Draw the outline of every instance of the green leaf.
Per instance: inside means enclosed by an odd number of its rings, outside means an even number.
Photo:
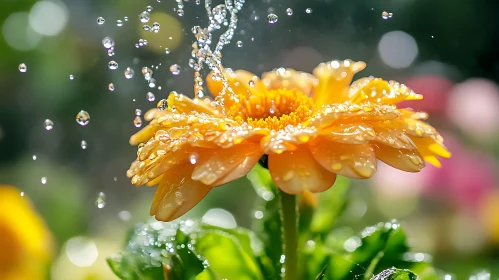
[[[280,260],[283,253],[283,244],[281,228],[282,224],[280,213],[281,210],[279,200],[277,197],[277,188],[272,181],[271,177],[268,170],[258,165],[247,175],[257,193],[261,198],[257,211],[260,211],[263,217],[256,219],[253,225],[254,230],[263,244],[263,253],[257,259],[258,262],[265,279],[280,279],[281,270],[282,264]]]
[[[331,229],[345,208],[347,200],[346,196],[350,186],[350,180],[341,176],[337,176],[335,184],[328,190],[318,195],[319,199],[319,203],[312,220],[310,229],[313,233],[322,235],[324,237]]]
[[[371,278],[371,280],[416,280],[417,276],[409,270],[405,270],[393,268],[385,270]]]
[[[198,253],[205,257],[209,264],[209,268],[213,273],[217,279],[235,279],[248,280],[261,279],[263,278],[253,255],[248,253],[237,237],[228,233],[224,230],[207,230],[202,236],[197,239],[195,246]]]
[[[321,280],[325,277],[325,273],[327,266],[327,264],[317,276],[315,279],[316,280]]]

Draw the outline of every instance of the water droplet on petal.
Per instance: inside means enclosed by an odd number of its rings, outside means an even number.
[[[105,23],[105,19],[102,17],[98,17],[97,20],[97,24],[99,25],[103,25]]]
[[[141,22],[143,23],[147,23],[150,19],[150,13],[146,11],[145,11],[143,12],[139,15],[139,17]]]
[[[147,100],[150,102],[156,101],[155,100],[155,96],[152,92],[148,92],[146,95]]]
[[[47,131],[49,131],[53,129],[54,125],[53,121],[49,119],[46,119],[44,122],[44,126]]]
[[[196,164],[198,160],[199,155],[196,153],[191,153],[189,156],[189,160],[191,164]]]
[[[121,20],[117,20],[116,23],[117,26],[119,27],[123,26],[123,21]]]
[[[180,74],[180,66],[178,64],[174,64],[170,66],[170,70],[173,75],[177,75]]]
[[[21,73],[25,73],[27,71],[27,67],[26,64],[22,63],[20,65],[19,63],[18,69]]]
[[[99,192],[99,193],[95,202],[95,205],[100,209],[104,208],[106,204],[105,199],[106,199],[106,195],[102,192]]]
[[[134,122],[135,127],[137,127],[137,128],[142,126],[142,120],[140,116],[136,116],[134,119],[133,124]]]
[[[47,182],[47,178],[46,177],[42,177],[41,179],[41,183],[45,185]]]
[[[135,73],[133,69],[129,67],[128,66],[124,72],[125,77],[126,79],[130,79],[133,78],[133,77]]]
[[[89,123],[90,119],[89,113],[83,110],[82,110],[77,114],[76,119],[76,121],[79,125],[84,126],[85,126]]]
[[[181,192],[177,191],[175,194],[175,203],[178,205],[182,205],[183,201],[184,201],[183,194]]]
[[[270,13],[272,14],[270,14],[267,16],[268,20],[269,23],[274,24],[278,21],[278,16],[274,14]]]
[[[87,147],[87,142],[84,140],[82,140],[81,143],[81,147],[84,151]]]
[[[108,64],[108,66],[110,70],[114,70],[118,69],[118,63],[114,61],[110,61]]]
[[[109,91],[114,91],[115,89],[113,82],[112,84],[111,82],[108,86]]]
[[[102,41],[103,46],[107,49],[108,49],[114,46],[115,44],[114,40],[110,37],[106,36],[108,37],[104,37]]]
[[[166,110],[168,108],[168,104],[166,99],[161,99],[157,104],[157,109],[162,110]]]
[[[291,8],[287,8],[286,10],[286,14],[289,16],[293,15],[293,10]]]

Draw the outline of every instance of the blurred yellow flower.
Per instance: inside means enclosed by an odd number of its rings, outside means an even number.
[[[5,185],[0,185],[0,280],[23,280],[28,279],[32,280],[43,279],[47,279],[48,273],[49,263],[51,259],[53,246],[52,241],[52,237],[46,226],[41,218],[34,210],[28,198],[21,195],[20,191],[11,186]]]
[[[215,101],[197,98],[192,99],[177,93],[170,94],[167,108],[153,109],[145,115],[150,124],[131,137],[130,144],[146,143],[140,145],[137,160],[133,162],[127,174],[135,185],[159,185],[150,211],[158,220],[169,221],[182,215],[194,206],[213,188],[246,175],[263,155],[268,156],[268,167],[274,183],[286,193],[297,194],[305,191],[320,192],[332,187],[338,174],[353,178],[369,178],[375,173],[377,159],[403,171],[418,172],[425,166],[424,161],[439,166],[437,156],[448,158],[450,154],[443,144],[443,139],[434,128],[423,121],[427,118],[427,114],[406,109],[398,109],[395,104],[407,100],[419,100],[423,97],[400,83],[371,77],[359,79],[350,85],[353,75],[365,68],[365,63],[346,60],[322,63],[314,69],[313,75],[283,68],[263,74],[262,80],[247,71],[228,71],[224,73],[231,90],[224,92],[221,78],[208,77],[207,86],[216,97]]]

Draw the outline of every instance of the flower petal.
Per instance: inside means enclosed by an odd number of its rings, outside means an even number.
[[[352,83],[349,90],[349,101],[353,103],[361,103],[366,102],[390,104],[396,104],[403,101],[410,100],[419,100],[423,99],[423,96],[416,93],[406,86],[395,81],[386,81],[379,78],[369,77],[360,79]]]
[[[291,151],[296,150],[298,146],[308,142],[312,139],[317,135],[317,130],[313,127],[304,127],[300,125],[296,126],[289,125],[283,129],[276,131],[272,130],[269,135],[262,138],[260,143],[263,150],[265,154],[280,154],[286,151]]]
[[[328,171],[323,168],[319,164],[313,157],[306,145],[302,145],[294,151],[286,152],[279,154],[270,154],[268,158],[268,167],[273,180],[277,186],[285,192],[291,194],[298,194],[306,190],[314,192],[320,192],[329,189],[334,183],[336,178],[336,174]]]
[[[322,63],[314,69],[313,74],[319,79],[319,83],[314,90],[313,97],[315,104],[320,105],[343,102],[348,101],[348,88],[353,78],[354,74],[364,69],[367,65],[363,62],[355,62],[350,60],[338,61],[333,61]]]
[[[404,171],[411,172],[418,172],[425,167],[425,164],[422,157],[419,153],[417,149],[399,149],[391,147],[386,145],[380,144],[372,144],[377,158],[387,164],[393,167]]]
[[[158,187],[151,206],[150,213],[153,216],[158,220],[167,222],[175,219],[181,216],[194,207],[212,188],[194,180],[190,178],[193,169],[193,165],[184,165],[178,168],[171,169],[165,173],[163,178]]]
[[[361,144],[366,143],[370,140],[373,140],[376,135],[372,127],[366,124],[362,123],[356,124],[342,124],[334,125],[330,127],[323,129],[319,131],[319,135],[323,138],[332,141],[340,143],[353,144]]]
[[[308,73],[297,71],[290,69],[279,68],[272,71],[263,73],[262,80],[266,87],[271,90],[275,90],[284,88],[290,90],[295,89],[308,96],[311,96],[313,90],[315,85],[317,85],[318,81],[316,77]]]
[[[370,144],[346,144],[330,141],[322,137],[318,137],[308,145],[313,156],[322,167],[329,171],[351,178],[369,178],[376,172],[376,157]]]
[[[425,161],[437,167],[441,167],[440,161],[438,160],[437,156],[444,158],[450,158],[451,154],[450,153],[443,144],[439,143],[431,138],[411,137],[415,144],[419,152],[422,156]]]
[[[212,115],[217,115],[218,111],[215,107],[211,105],[211,101],[208,99],[203,99],[197,98],[191,99],[185,95],[174,92],[171,92],[167,100],[168,104],[168,109],[171,110],[175,107],[175,112],[180,113],[188,113],[193,112],[204,113]]]
[[[253,166],[263,154],[258,144],[256,143],[243,143],[245,144],[236,145],[232,147],[224,149],[218,149],[212,152],[204,154],[200,154],[192,174],[192,179],[199,181],[207,185],[211,185],[229,175],[228,179],[238,176],[238,175],[242,176],[246,175],[240,173],[244,170],[246,170],[244,164],[247,165],[253,163]],[[225,182],[225,180],[219,182]]]

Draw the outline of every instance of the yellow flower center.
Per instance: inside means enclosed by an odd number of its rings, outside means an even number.
[[[250,95],[239,102],[242,106],[242,108],[239,107],[240,112],[234,112],[237,117],[235,119],[247,123],[251,126],[257,128],[265,128],[273,130],[279,130],[284,128],[289,125],[296,125],[309,119],[313,112],[313,107],[312,100],[304,94],[296,90],[280,89],[276,89]]]

